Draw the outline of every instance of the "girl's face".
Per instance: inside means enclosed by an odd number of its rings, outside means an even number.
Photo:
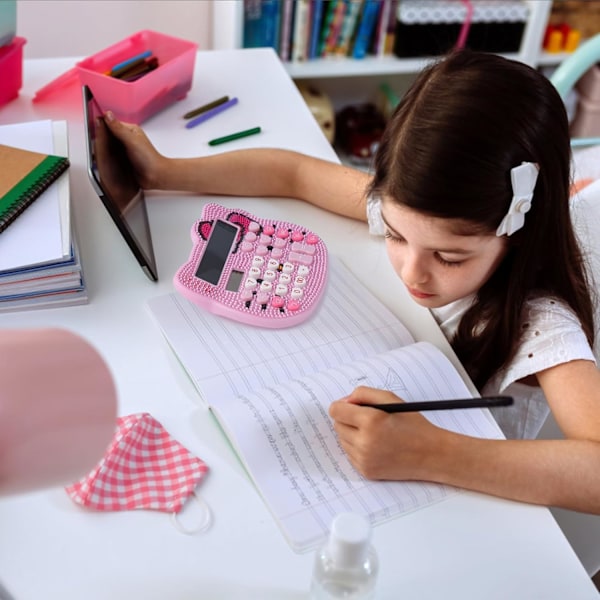
[[[382,205],[382,216],[386,225],[386,244],[389,257],[396,272],[406,286],[412,298],[419,304],[428,308],[437,308],[474,293],[486,282],[501,262],[507,251],[506,237],[498,237],[494,234],[484,235],[460,235],[452,232],[461,224],[459,220],[426,216],[414,210],[394,202],[383,200]]]

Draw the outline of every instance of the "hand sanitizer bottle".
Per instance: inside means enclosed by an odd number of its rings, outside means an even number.
[[[340,513],[333,521],[328,541],[316,554],[311,587],[311,600],[332,600],[336,599],[357,600],[367,600],[375,597],[375,586],[378,570],[378,561],[374,548],[370,545],[371,527],[368,521],[362,516],[352,513]]]

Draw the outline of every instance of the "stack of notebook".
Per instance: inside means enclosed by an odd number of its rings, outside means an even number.
[[[87,294],[79,254],[71,220],[68,162],[67,122],[44,120],[0,126],[0,312],[87,303]]]

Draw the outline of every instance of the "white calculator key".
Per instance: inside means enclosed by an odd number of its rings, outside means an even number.
[[[302,288],[305,286],[307,282],[306,278],[299,276],[297,276],[294,281],[294,286],[298,288]]]
[[[300,276],[305,277],[309,274],[310,270],[310,268],[308,266],[302,265],[298,267],[297,275]]]
[[[260,277],[261,273],[261,269],[257,267],[251,267],[248,272],[249,277],[254,279],[258,279]]]
[[[276,286],[275,293],[278,296],[285,296],[288,292],[288,286],[280,283]]]
[[[256,249],[256,254],[259,255],[263,256],[267,254],[268,253],[268,249],[267,246],[263,245],[259,245]]]
[[[275,279],[277,275],[276,271],[275,271],[268,269],[264,272],[263,279],[270,282],[274,280],[276,280]]]
[[[291,281],[291,275],[290,275],[286,273],[281,273],[279,279],[279,283],[286,285],[290,283]]]
[[[255,278],[248,277],[245,282],[244,287],[247,289],[253,289],[257,287],[258,283]]]
[[[303,294],[303,290],[299,288],[295,287],[291,291],[290,295],[292,299],[298,299],[302,298]]]
[[[247,301],[251,301],[253,297],[253,293],[250,289],[246,289],[241,291],[240,295],[242,300]]]
[[[270,294],[266,292],[259,292],[256,297],[256,299],[257,303],[261,305],[266,304],[268,303],[270,296]]]
[[[255,221],[251,221],[248,226],[248,230],[254,233],[255,233],[259,232],[261,228],[260,224]]]
[[[259,256],[254,256],[252,260],[252,265],[256,267],[262,267],[264,264],[265,260],[263,257]]]
[[[279,259],[283,256],[284,252],[284,250],[280,248],[273,248],[272,253],[271,251],[272,256],[278,259]]]
[[[274,271],[277,271],[279,267],[279,261],[272,258],[268,260],[267,264],[267,268]]]
[[[285,273],[291,273],[293,272],[295,267],[293,266],[295,265],[290,262],[285,262],[282,266],[282,272]]]
[[[260,285],[260,290],[266,292],[271,292],[273,288],[273,284],[269,281],[263,281]]]

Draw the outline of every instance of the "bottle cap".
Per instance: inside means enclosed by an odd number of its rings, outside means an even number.
[[[370,524],[366,518],[360,515],[353,513],[341,513],[335,517],[333,521],[329,538],[328,547],[331,558],[338,566],[349,568],[360,565],[366,559],[371,535],[371,528]]]

